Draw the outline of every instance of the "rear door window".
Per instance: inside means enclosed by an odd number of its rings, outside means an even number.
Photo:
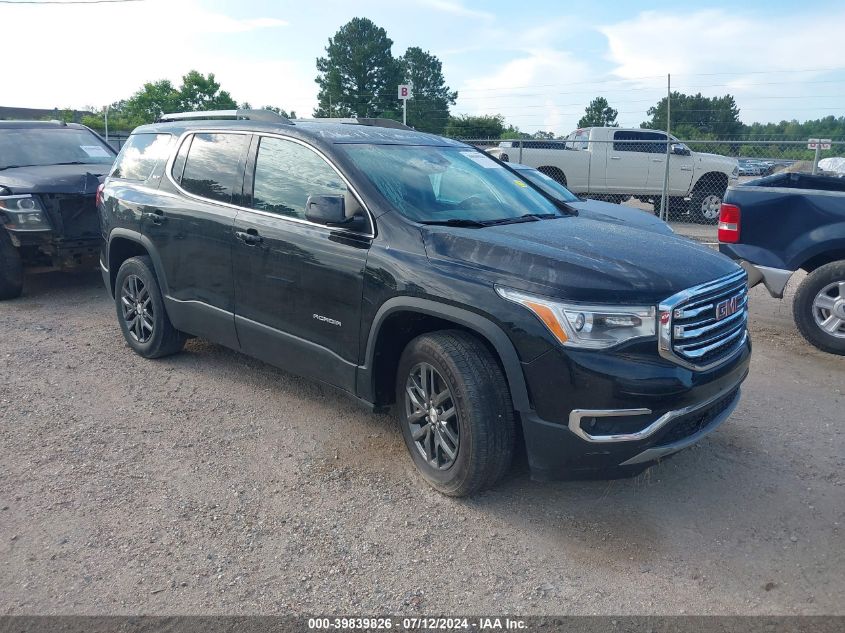
[[[201,197],[216,201],[231,203],[234,191],[240,192],[241,187],[238,182],[241,171],[240,167],[251,137],[244,134],[220,133],[196,133],[193,137],[187,154],[180,184],[187,191]]]
[[[157,163],[167,158],[172,137],[170,134],[139,133],[131,135],[121,150],[110,173],[111,177],[129,180],[146,181],[151,175]]]

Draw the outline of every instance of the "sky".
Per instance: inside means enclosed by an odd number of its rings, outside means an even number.
[[[379,0],[288,2],[277,0],[143,0],[107,4],[14,4],[15,0],[0,3],[0,27],[3,33],[0,105],[38,108],[101,106],[131,96],[144,82],[167,78],[177,82],[189,69],[212,73],[237,101],[259,106],[274,105],[310,117],[317,102],[315,59],[324,54],[328,38],[352,17],[367,17],[385,29],[394,42],[393,55],[400,56],[408,46],[419,46],[440,58],[448,85],[460,94],[453,114],[503,114],[507,122],[529,132],[545,130],[564,135],[574,129],[589,100],[601,94],[619,111],[618,123],[635,127],[648,118],[646,110],[666,93],[667,74],[671,74],[673,90],[712,96],[734,94],[744,122],[808,119],[845,114],[845,2],[739,1],[680,2],[580,1]]]

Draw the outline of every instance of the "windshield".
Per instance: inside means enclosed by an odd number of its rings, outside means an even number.
[[[500,165],[484,153],[465,147],[445,147],[351,144],[342,147],[355,165],[399,212],[416,222],[486,222],[505,221],[534,215],[559,217],[563,215],[554,204],[512,172]]]
[[[41,166],[72,163],[97,164],[111,165],[115,156],[115,152],[87,129],[63,128],[52,128],[13,128],[0,130],[0,169],[21,166]]]
[[[562,185],[550,177],[537,170],[531,169],[521,170],[517,170],[522,177],[552,197],[563,202],[578,202],[579,198]]]

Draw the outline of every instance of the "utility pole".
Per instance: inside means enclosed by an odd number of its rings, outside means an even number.
[[[666,154],[664,178],[661,200],[661,205],[660,216],[663,221],[668,221],[669,199],[669,164],[671,152],[671,144],[670,140],[671,126],[671,74],[667,74],[667,108],[666,145]]]
[[[108,105],[106,106],[105,107],[104,119],[105,131],[105,140],[108,144],[109,140],[109,132],[108,121],[109,109],[109,105]]]

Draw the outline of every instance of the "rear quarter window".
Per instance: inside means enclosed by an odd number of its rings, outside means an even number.
[[[172,136],[168,134],[140,133],[131,136],[121,150],[114,164],[110,177],[138,181],[145,181],[150,177],[159,161],[164,160],[168,157]]]

